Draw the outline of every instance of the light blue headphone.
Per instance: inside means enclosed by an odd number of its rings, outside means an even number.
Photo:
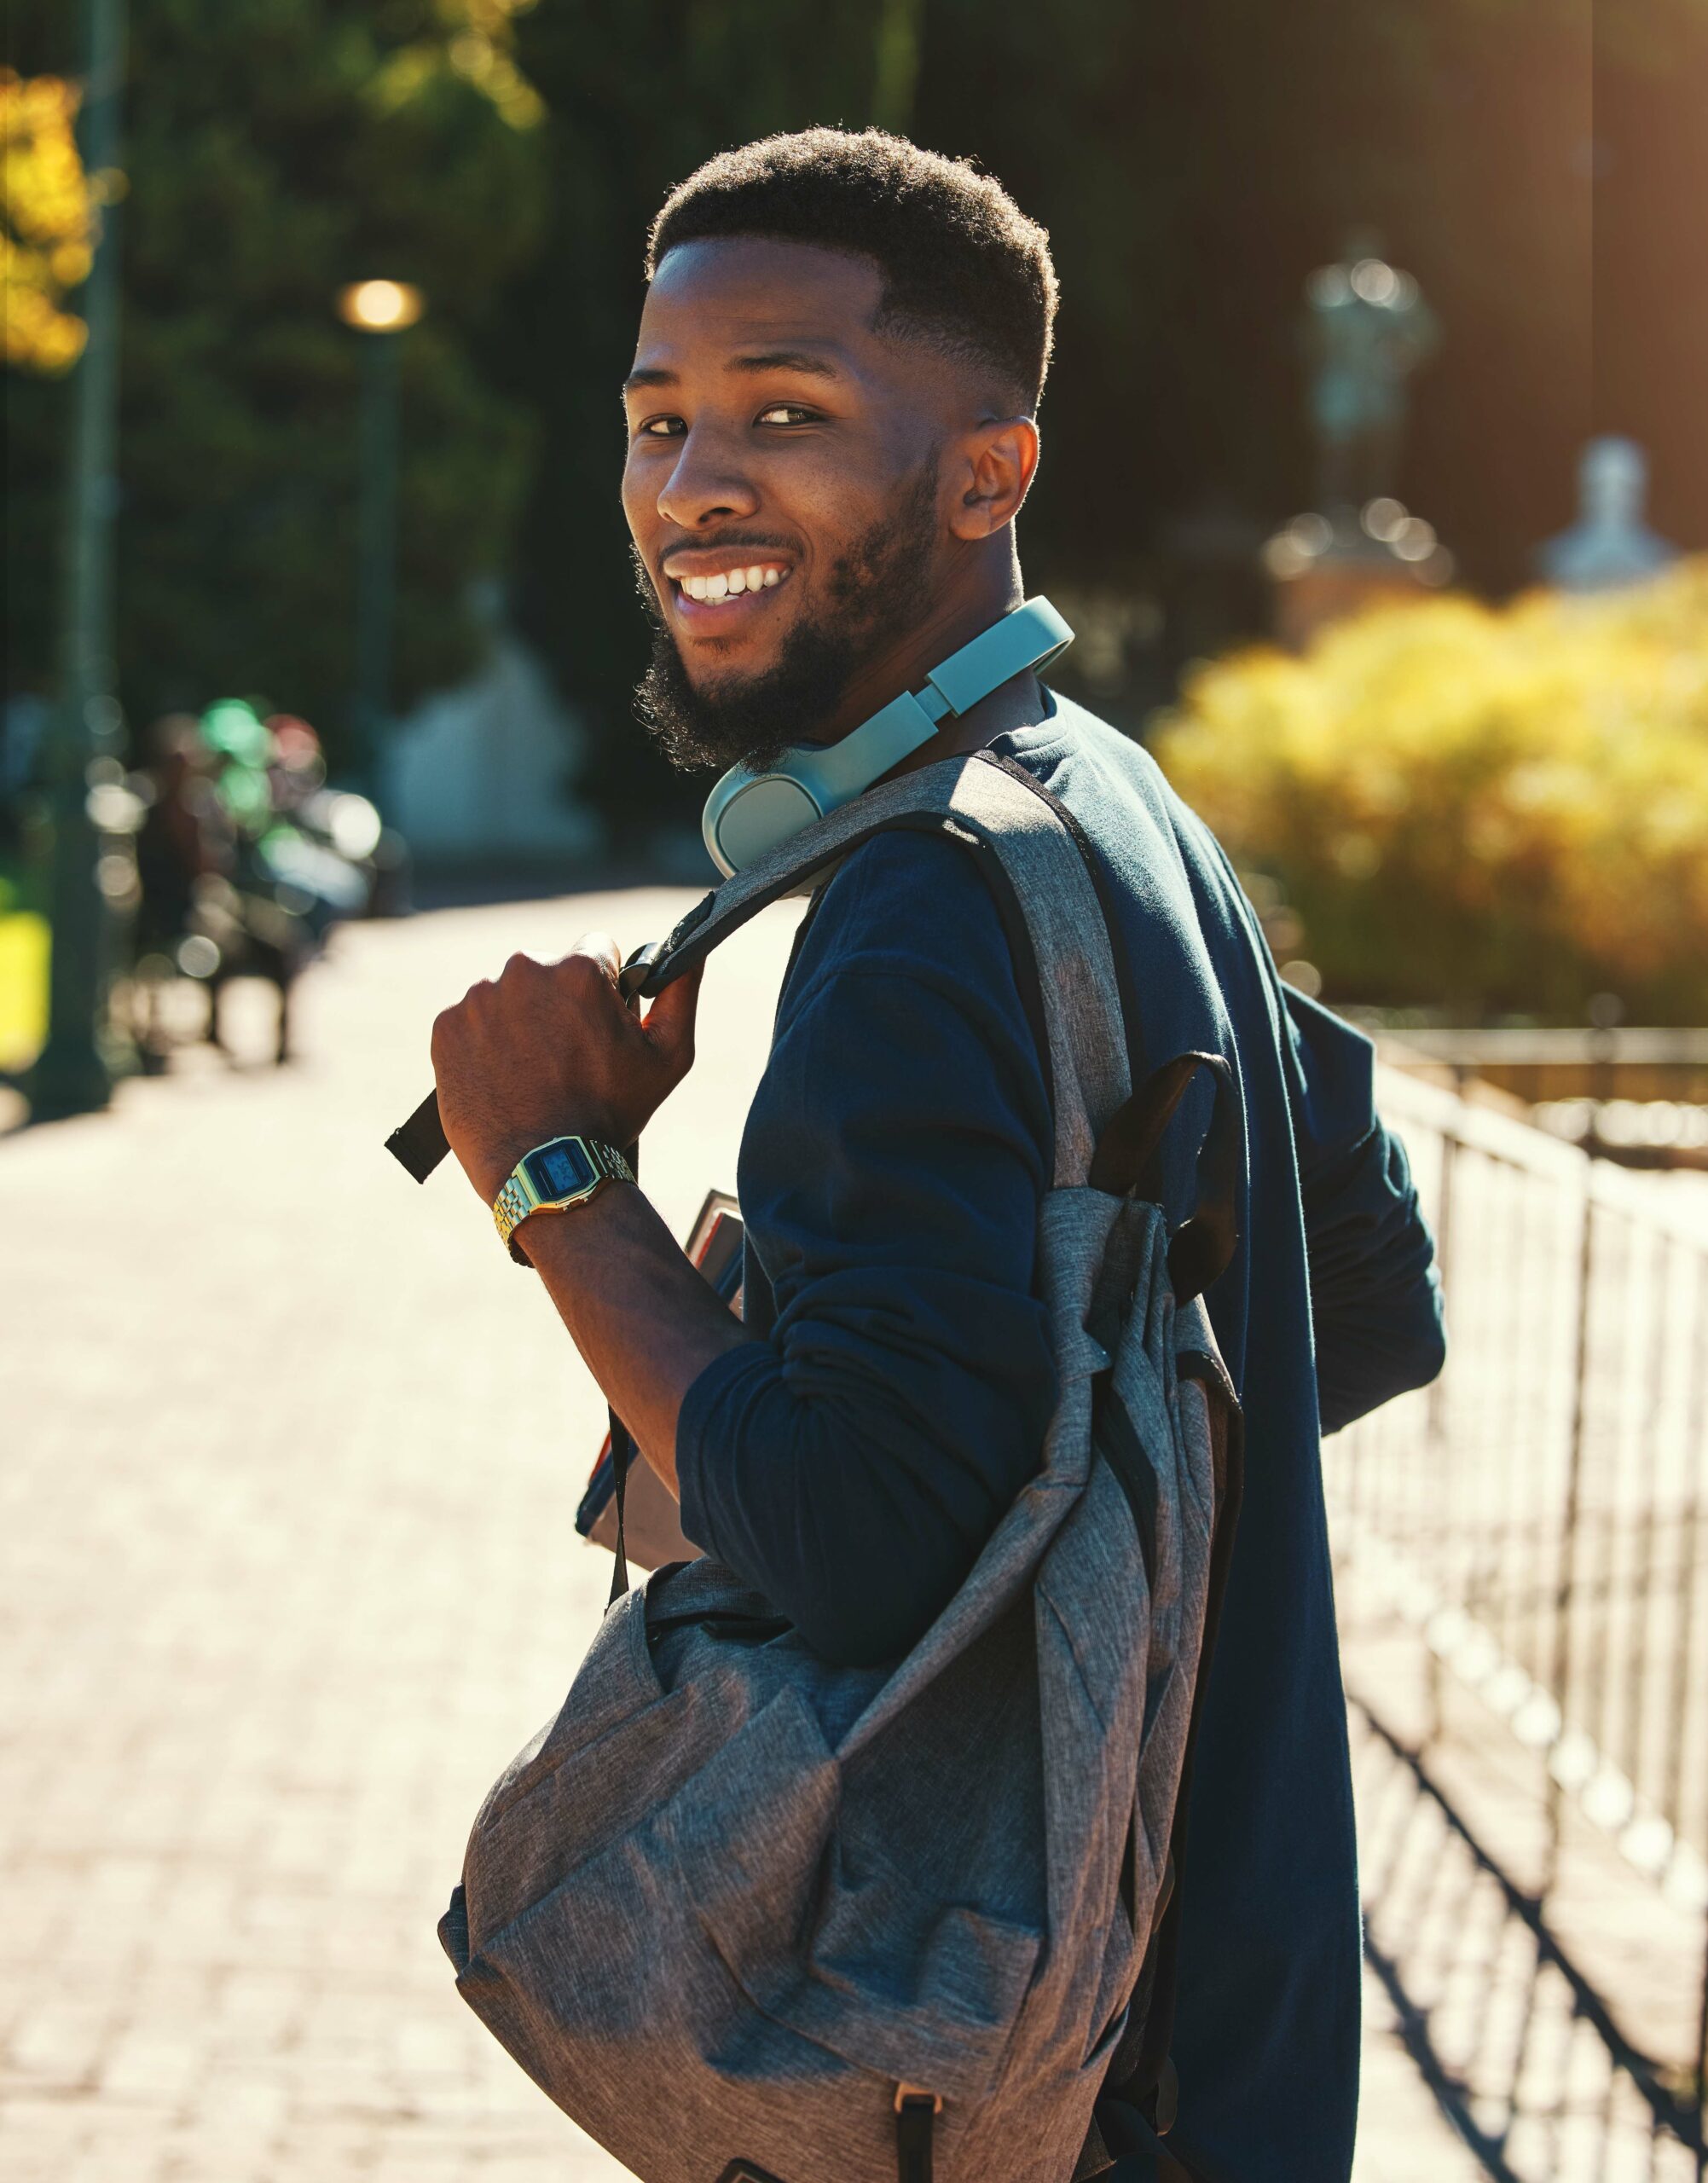
[[[708,798],[703,818],[703,837],[710,856],[726,877],[745,868],[821,817],[851,801],[931,738],[946,715],[960,715],[1016,675],[1045,665],[1073,640],[1074,631],[1046,599],[1038,596],[1011,611],[929,674],[923,691],[900,695],[834,745],[794,745],[757,773],[739,764],[721,776]]]

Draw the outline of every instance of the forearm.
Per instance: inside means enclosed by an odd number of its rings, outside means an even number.
[[[744,1340],[740,1323],[697,1272],[651,1204],[636,1187],[615,1184],[587,1204],[561,1214],[536,1214],[518,1230],[518,1241],[535,1266],[587,1365],[650,1464],[675,1496],[677,1422],[684,1395],[707,1365]]]

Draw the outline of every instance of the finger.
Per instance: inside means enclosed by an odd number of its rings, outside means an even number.
[[[602,929],[595,929],[584,933],[577,938],[570,952],[570,956],[588,957],[599,964],[615,981],[621,967],[621,954],[614,937]]]
[[[652,1003],[645,1020],[644,1030],[661,1057],[684,1074],[692,1062],[697,1007],[704,967],[703,962],[666,987]]]

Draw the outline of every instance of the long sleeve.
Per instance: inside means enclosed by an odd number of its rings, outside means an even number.
[[[1369,1041],[1328,1012],[1291,991],[1286,998],[1297,1068],[1294,1106],[1316,1345],[1320,1419],[1324,1433],[1339,1429],[1401,1393],[1429,1383],[1445,1361],[1445,1330],[1431,1232],[1420,1210],[1404,1146],[1385,1129],[1373,1107],[1374,1055]]]
[[[885,1659],[910,1647],[947,1602],[1040,1457],[1055,1387],[1045,1315],[1033,1291],[1035,1225],[1051,1141],[1047,1097],[997,910],[969,854],[952,843],[916,836],[878,838],[860,852],[834,880],[786,987],[772,1056],[744,1137],[739,1185],[750,1254],[775,1309],[765,1334],[713,1364],[688,1392],[679,1422],[676,1456],[685,1532],[767,1593],[826,1657],[855,1663]]]

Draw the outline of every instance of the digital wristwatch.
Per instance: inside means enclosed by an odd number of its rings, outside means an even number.
[[[551,1139],[527,1153],[513,1169],[493,1203],[494,1223],[513,1261],[525,1266],[531,1264],[518,1245],[515,1234],[523,1223],[539,1213],[560,1213],[590,1202],[610,1181],[635,1182],[634,1173],[623,1152],[601,1141],[578,1136],[564,1136]]]

